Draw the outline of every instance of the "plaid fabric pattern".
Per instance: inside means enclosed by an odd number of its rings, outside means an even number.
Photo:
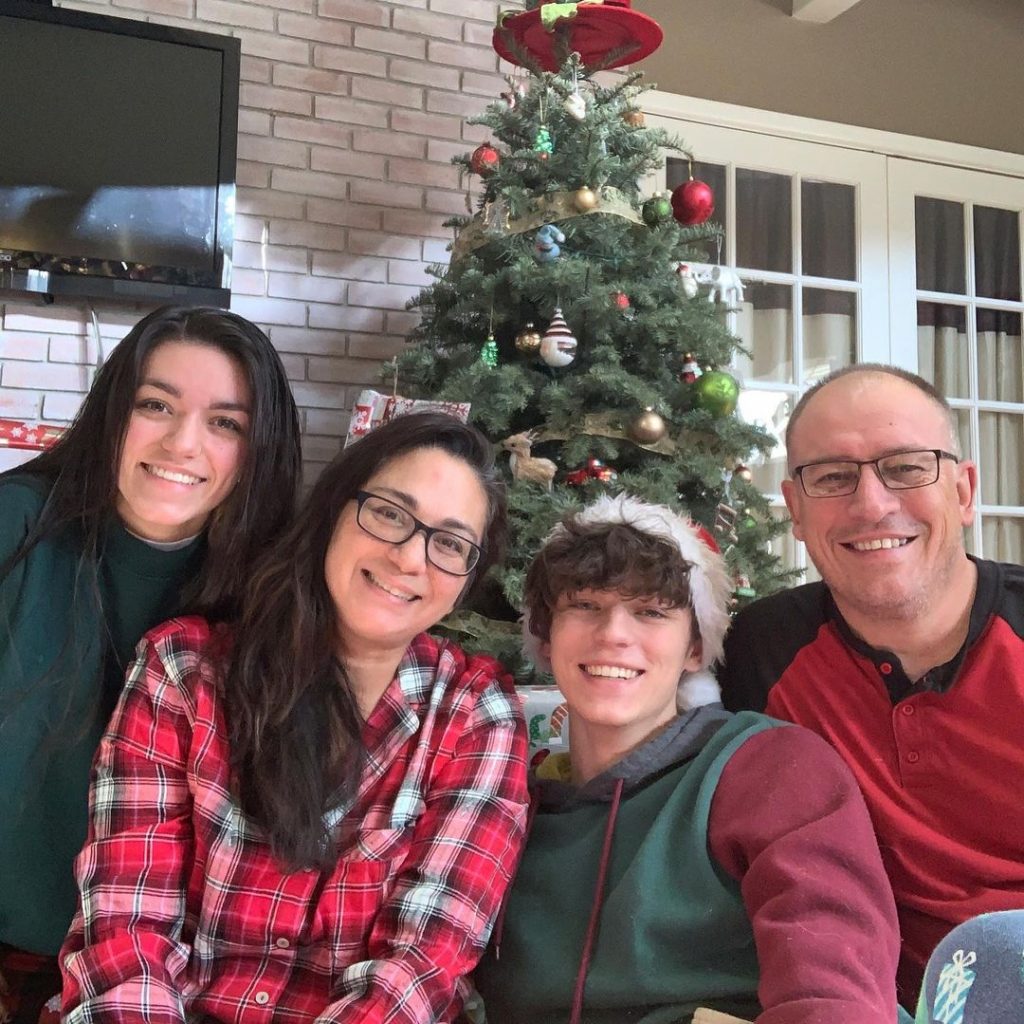
[[[491,658],[467,658],[456,646],[422,634],[413,641],[388,689],[363,727],[369,756],[354,801],[334,814],[344,850],[333,870],[285,872],[231,796],[226,729],[206,656],[218,639],[202,618],[172,620],[145,637],[94,765],[89,838],[75,866],[82,901],[61,955],[67,1024],[115,1021],[297,1022],[310,1020],[406,1024],[454,1020],[461,1007],[465,976],[480,957],[522,844],[526,803],[526,736],[512,682]]]

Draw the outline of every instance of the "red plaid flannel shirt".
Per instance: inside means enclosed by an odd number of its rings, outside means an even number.
[[[521,713],[508,677],[491,658],[467,658],[456,646],[423,634],[415,639],[363,730],[368,756],[354,802],[336,815],[345,850],[332,870],[285,872],[230,795],[229,755],[221,705],[204,659],[217,639],[203,619],[190,618],[170,621],[145,637],[94,765],[89,838],[75,865],[82,900],[62,953],[65,1021],[238,1022],[242,1023],[321,1021],[409,1024],[453,1020],[462,1007],[463,979],[480,957],[524,838],[527,744]]]

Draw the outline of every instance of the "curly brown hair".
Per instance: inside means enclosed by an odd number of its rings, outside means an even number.
[[[692,606],[689,576],[691,566],[672,541],[646,533],[621,523],[580,523],[574,515],[563,520],[561,530],[545,544],[533,561],[527,573],[524,590],[524,605],[531,632],[543,642],[549,641],[554,610],[561,596],[585,590],[616,591],[626,598],[654,597],[671,608]],[[693,617],[694,640],[699,638],[698,621]]]

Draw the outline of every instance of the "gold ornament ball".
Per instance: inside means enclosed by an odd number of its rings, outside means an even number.
[[[629,435],[636,442],[642,444],[655,444],[666,435],[667,427],[664,419],[649,406],[645,411],[635,418],[629,426]]]
[[[574,201],[577,209],[584,212],[594,209],[598,202],[598,197],[594,190],[587,186],[583,186],[574,193]]]
[[[734,475],[738,478],[748,483],[752,481],[752,472],[749,467],[739,463],[734,470]]]
[[[514,341],[515,347],[519,353],[532,356],[539,351],[542,340],[542,336],[535,328],[532,322],[528,322],[522,331],[517,334]]]
[[[635,127],[643,127],[645,124],[645,115],[640,109],[629,109],[623,113],[622,118],[629,125]]]

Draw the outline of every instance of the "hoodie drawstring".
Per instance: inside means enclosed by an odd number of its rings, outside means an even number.
[[[592,906],[575,985],[569,1024],[580,1024],[586,980],[597,934],[604,895],[604,891],[616,821],[624,785],[624,778],[616,779],[607,822],[592,902]]]

